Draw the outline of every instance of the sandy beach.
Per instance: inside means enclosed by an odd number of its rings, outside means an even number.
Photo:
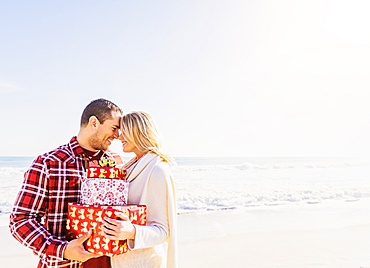
[[[295,267],[330,267],[335,268],[370,267],[370,217],[364,217],[364,212],[368,211],[368,200],[344,203],[339,208],[329,203],[325,205],[320,204],[314,205],[298,206],[253,208],[244,210],[209,212],[194,214],[184,214],[179,216],[179,267],[226,267],[232,264],[233,267],[282,267],[286,268]],[[22,246],[10,236],[7,227],[0,227],[0,267],[36,267],[37,259],[28,249]]]

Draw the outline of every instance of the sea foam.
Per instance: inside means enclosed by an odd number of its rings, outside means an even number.
[[[271,206],[277,207],[292,204],[309,204],[313,205],[332,200],[351,202],[370,197],[370,189],[368,181],[370,174],[370,162],[359,159],[327,158],[237,158],[181,158],[176,160],[178,164],[173,167],[173,175],[176,183],[178,208],[180,213],[190,213],[202,211],[225,210]],[[9,214],[23,180],[23,175],[28,167],[9,161],[0,165],[0,213]]]

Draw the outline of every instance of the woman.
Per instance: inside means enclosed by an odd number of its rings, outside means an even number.
[[[128,244],[131,250],[124,254],[112,257],[111,262],[113,268],[128,267],[143,267],[147,268],[156,267],[177,267],[176,206],[174,184],[170,171],[171,158],[162,152],[162,150],[156,125],[150,115],[144,112],[135,112],[124,115],[121,120],[121,134],[119,138],[122,143],[124,152],[133,152],[136,156],[126,164],[128,175],[129,187],[128,204],[143,204],[147,206],[147,226],[132,225],[124,213],[117,213],[118,220],[107,218],[104,224],[104,231],[107,238],[121,240],[128,239]]]

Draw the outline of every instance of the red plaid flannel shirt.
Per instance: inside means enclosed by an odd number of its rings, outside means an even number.
[[[80,196],[80,187],[81,179],[86,177],[86,158],[83,150],[79,145],[76,137],[73,137],[70,142],[48,153],[38,156],[24,175],[24,182],[15,202],[10,218],[10,231],[15,238],[24,245],[32,250],[40,259],[38,267],[67,267],[74,268],[80,266],[80,262],[67,260],[63,258],[64,251],[68,242],[67,239],[66,223],[68,211],[68,203],[73,202],[79,202]],[[122,165],[122,160],[119,156],[109,152],[105,152],[104,157],[112,158],[116,160],[117,165]]]

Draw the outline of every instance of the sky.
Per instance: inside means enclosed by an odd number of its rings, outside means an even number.
[[[166,151],[175,156],[316,157],[369,157],[370,151],[370,32],[368,28],[370,21],[368,1],[310,0],[258,0],[112,1],[41,1],[0,1],[0,110],[2,121],[0,135],[0,156],[36,156],[68,142],[78,132],[81,112],[92,99],[105,98],[117,103],[125,112],[142,110],[151,113],[161,131]],[[122,150],[116,142],[112,149]]]

